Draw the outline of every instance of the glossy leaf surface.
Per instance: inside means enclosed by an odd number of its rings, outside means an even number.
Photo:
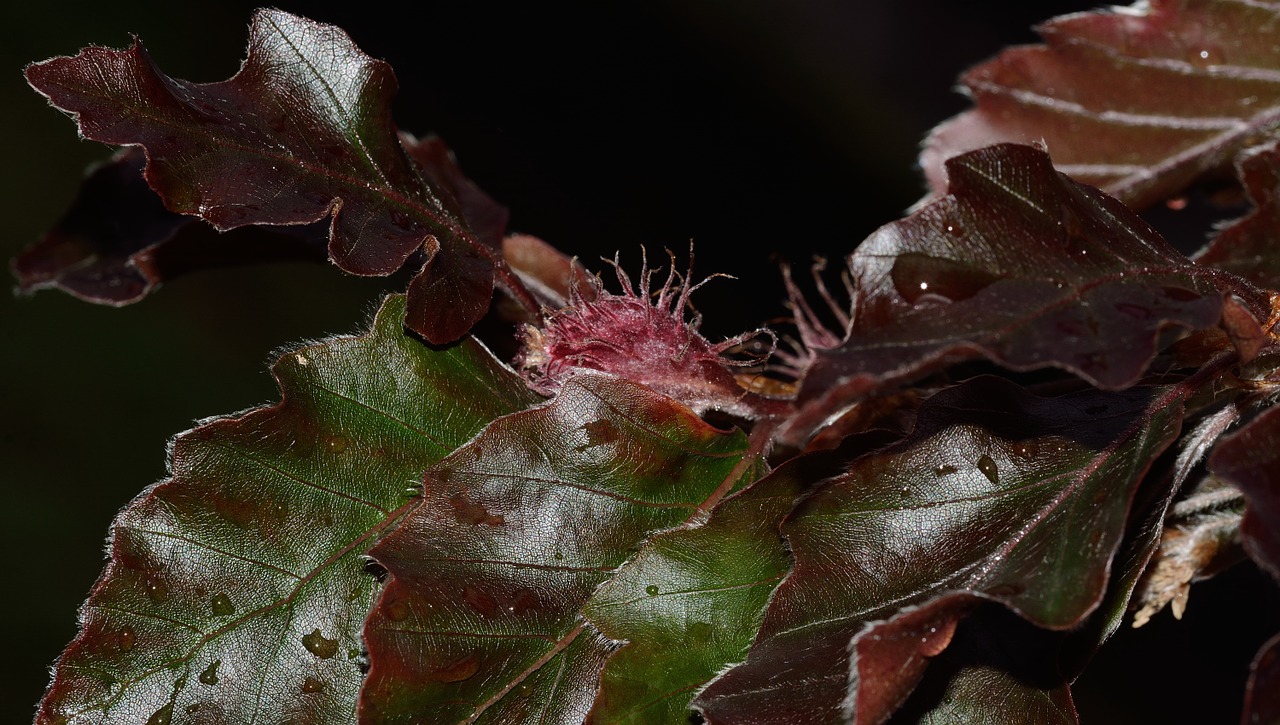
[[[696,702],[713,722],[828,723],[846,709],[858,709],[858,693],[844,705],[850,674],[849,648],[869,622],[892,618],[905,607],[925,604],[951,592],[970,592],[1005,604],[1036,625],[1049,628],[1072,628],[1099,604],[1106,587],[1111,558],[1119,543],[1134,489],[1152,461],[1179,432],[1181,392],[1135,389],[1117,393],[1090,391],[1054,398],[1039,398],[996,378],[982,378],[934,395],[920,411],[916,430],[904,442],[861,458],[797,507],[782,527],[797,563],[776,593],[747,661],[710,685]],[[907,678],[919,677],[915,648],[872,649],[858,659],[858,667]],[[934,656],[946,643],[937,640],[963,612],[946,608],[925,622],[907,621],[902,627],[936,627],[918,648],[920,656]],[[888,710],[900,699],[900,693],[878,696]],[[873,686],[883,689],[891,686],[878,679]]]
[[[112,527],[111,560],[82,610],[82,630],[58,662],[38,723],[141,723],[168,711],[171,721],[277,723],[284,712],[310,723],[352,722],[360,680],[360,627],[373,599],[376,580],[364,571],[363,554],[412,507],[422,471],[476,434],[490,419],[525,408],[536,400],[519,379],[474,341],[434,352],[402,331],[403,297],[387,300],[367,336],[321,342],[282,356],[273,369],[282,391],[282,403],[205,423],[175,439],[170,478],[146,491],[122,513]]]
[[[744,436],[713,429],[684,406],[634,383],[597,373],[571,377],[552,403],[494,421],[481,435],[427,472],[422,505],[370,553],[392,575],[364,630],[371,663],[359,714],[366,723],[577,721],[589,710],[600,686],[600,668],[618,643],[602,637],[579,614],[593,593],[653,533],[681,525],[733,473],[746,448]]]
[[[946,189],[945,159],[996,142],[1046,143],[1060,170],[1140,208],[1174,196],[1205,172],[1228,167],[1237,152],[1274,132],[1280,117],[1280,57],[1275,44],[1275,25],[1280,19],[1280,6],[1270,2],[1238,2],[1234,0],[1152,0],[1129,7],[1060,17],[1039,27],[1045,45],[1012,48],[966,73],[961,80],[978,106],[936,128],[920,160],[936,194]]]
[[[963,359],[982,356],[1016,370],[1060,366],[1101,387],[1115,389],[1135,383],[1153,357],[1160,332],[1169,325],[1200,329],[1218,323],[1222,298],[1215,286],[1221,273],[1197,268],[1165,243],[1156,232],[1116,200],[1055,172],[1047,155],[1031,147],[1001,144],[950,160],[951,193],[902,220],[885,226],[856,249],[849,262],[856,286],[857,312],[850,336],[836,348],[819,351],[800,394],[815,424],[832,408]]]
[[[584,609],[585,616],[611,639],[628,642],[612,656],[602,676],[602,688],[589,721],[600,723],[686,722],[693,694],[727,667],[742,661],[761,623],[767,601],[792,564],[778,529],[784,516],[791,511],[798,496],[820,479],[839,471],[833,456],[812,456],[789,463],[747,489],[721,502],[704,526],[679,529],[652,537],[641,552],[595,593]]]
[[[442,299],[430,284],[420,283],[410,293],[409,306],[415,329],[435,343],[458,339],[487,309],[494,279],[494,257],[466,223],[457,200],[422,177],[403,149],[388,111],[397,83],[389,66],[362,53],[341,30],[274,10],[261,10],[251,24],[248,57],[235,77],[220,83],[197,84],[171,78],[160,71],[138,41],[128,51],[91,47],[72,57],[57,58],[27,67],[27,78],[52,104],[74,116],[84,137],[111,144],[143,146],[147,155],[146,178],[171,211],[199,216],[222,231],[253,224],[306,224],[330,217],[329,257],[341,268],[357,275],[384,275],[398,270],[415,251],[424,251],[436,270],[462,273],[468,278],[448,284],[452,298]]]

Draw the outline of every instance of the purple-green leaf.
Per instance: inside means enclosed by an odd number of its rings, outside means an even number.
[[[174,79],[161,72],[138,41],[127,51],[88,47],[73,57],[56,58],[27,67],[27,80],[57,107],[74,116],[84,137],[110,144],[141,146],[147,154],[146,179],[171,211],[198,216],[222,231],[253,224],[296,225],[331,219],[328,252],[335,265],[356,275],[385,275],[398,270],[415,252],[422,251],[435,269],[468,276],[448,286],[454,297],[443,301],[430,285],[415,285],[408,302],[414,329],[436,344],[459,339],[488,307],[499,257],[467,224],[458,199],[420,174],[402,146],[388,108],[398,85],[389,66],[362,53],[342,30],[275,10],[260,10],[251,24],[248,57],[236,75],[225,82],[199,84]]]
[[[279,404],[204,423],[174,440],[171,478],[147,490],[121,513],[112,528],[110,561],[82,609],[82,630],[55,665],[53,682],[41,706],[38,723],[170,722],[178,722],[277,723],[284,712],[317,724],[352,722],[362,677],[360,627],[373,601],[376,580],[364,571],[363,554],[413,506],[421,473],[478,432],[490,419],[522,409],[538,400],[513,373],[472,340],[435,352],[401,329],[405,299],[393,296],[383,305],[368,335],[313,344],[282,356],[273,369],[283,396]]]
[[[959,604],[931,601],[966,593],[1001,602],[1037,626],[1059,630],[1076,626],[1101,602],[1134,491],[1152,461],[1179,433],[1183,388],[1136,388],[1116,393],[1090,390],[1054,398],[1040,398],[998,378],[980,378],[937,394],[920,409],[916,429],[904,442],[861,458],[799,505],[782,526],[797,563],[775,594],[747,661],[711,684],[696,701],[711,723],[829,723],[843,712],[860,710],[859,692],[845,693],[851,676],[850,645],[859,643],[869,622],[894,618],[907,606],[946,606],[923,623],[911,620],[895,627],[935,627],[926,637],[939,638],[962,614]],[[883,719],[923,671],[916,659],[935,655],[946,645],[943,637],[909,648],[868,648],[856,659],[859,670],[875,670],[878,679],[860,681],[877,689],[878,713],[865,714],[872,723]]]
[[[594,591],[653,534],[699,517],[702,503],[740,476],[746,436],[713,429],[684,406],[632,382],[597,373],[582,373],[570,379],[549,404],[497,420],[475,439],[426,472],[422,504],[370,553],[392,576],[364,628],[371,666],[360,704],[360,722],[453,722],[580,721],[594,703],[605,659],[620,644],[602,636],[580,613]],[[645,586],[645,596],[667,595],[659,581]]]
[[[779,525],[801,494],[816,482],[838,471],[836,458],[829,454],[795,459],[749,488],[723,501],[702,526],[676,529],[650,538],[640,553],[597,590],[584,609],[585,616],[609,638],[627,642],[610,658],[601,678],[601,690],[591,714],[590,723],[685,722],[693,694],[727,667],[743,660],[759,627],[767,601],[790,567],[791,559],[782,542]]]
[[[1054,171],[1048,155],[1031,147],[1006,144],[984,149],[950,160],[950,193],[901,221],[888,224],[858,247],[848,262],[856,285],[856,313],[850,335],[834,349],[819,350],[801,388],[802,415],[797,425],[818,425],[833,411],[879,390],[895,386],[960,360],[983,356],[1015,371],[1060,366],[1101,387],[1115,390],[1136,383],[1155,354],[1161,334],[1168,327],[1203,328],[1217,324],[1222,304],[1218,285],[1241,292],[1253,306],[1265,306],[1265,297],[1236,277],[1192,264],[1117,200]]]
[[[936,194],[946,188],[945,160],[958,154],[997,142],[1046,143],[1061,171],[1104,190],[1139,209],[1174,196],[1204,174],[1229,166],[1237,152],[1272,134],[1280,123],[1280,56],[1276,53],[1274,25],[1280,18],[1280,9],[1273,3],[1220,0],[1153,0],[1128,7],[1064,16],[1039,26],[1046,45],[1015,47],[964,74],[962,81],[978,106],[933,130],[920,160]]]

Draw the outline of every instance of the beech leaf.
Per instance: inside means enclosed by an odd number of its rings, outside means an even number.
[[[782,526],[796,565],[775,593],[748,660],[709,685],[695,702],[711,723],[831,722],[850,710],[874,723],[884,719],[921,674],[920,660],[945,649],[946,633],[974,596],[1001,602],[1037,626],[1061,630],[1076,626],[1101,602],[1135,489],[1151,463],[1178,434],[1183,388],[1137,388],[1115,393],[1091,390],[1055,398],[1039,398],[1002,379],[985,377],[939,392],[920,408],[916,430],[903,442],[862,457],[800,504]],[[927,642],[879,649],[864,639],[877,633],[867,623],[899,617],[892,631],[924,632]],[[859,691],[845,694],[852,677],[850,647],[857,649],[856,667],[879,674],[851,681],[876,688],[877,712],[864,712]],[[904,607],[924,606],[926,614],[907,618]]]
[[[373,600],[376,580],[364,571],[363,554],[413,506],[421,472],[473,436],[492,418],[519,410],[538,400],[516,376],[471,339],[443,351],[431,350],[403,331],[404,297],[390,297],[366,336],[321,342],[284,355],[272,368],[283,394],[279,404],[204,423],[174,440],[170,478],[142,493],[113,524],[109,562],[82,609],[80,633],[60,658],[38,716],[39,723],[178,722],[276,723],[283,711],[315,724],[352,722],[362,676],[360,626]]]
[[[637,384],[600,373],[582,373],[570,378],[549,404],[493,421],[478,437],[426,472],[422,504],[370,552],[391,576],[364,629],[371,665],[359,708],[361,722],[448,722],[581,721],[595,700],[605,659],[620,644],[602,635],[580,614],[591,595],[651,534],[676,527],[699,514],[699,506],[726,483],[739,477],[746,436],[712,428],[686,407]],[[659,585],[646,584],[646,597],[663,595]]]
[[[1137,381],[1156,352],[1161,331],[1172,325],[1195,329],[1214,326],[1220,318],[1221,294],[1214,284],[1240,290],[1254,306],[1266,307],[1265,296],[1234,276],[1191,264],[1120,202],[1054,171],[1047,154],[1030,147],[1004,143],[949,160],[951,192],[901,221],[888,224],[859,246],[848,261],[856,286],[856,314],[849,336],[836,348],[819,350],[801,388],[802,416],[797,424],[820,425],[830,412],[879,390],[905,382],[962,359],[983,356],[1013,370],[1064,367],[1103,389],[1120,389]]]
[[[56,58],[27,67],[27,80],[55,106],[74,116],[84,137],[110,144],[141,146],[147,154],[146,179],[171,211],[198,216],[222,230],[257,224],[297,225],[330,218],[329,256],[342,270],[359,275],[385,275],[398,270],[417,250],[441,259],[435,268],[469,275],[466,281],[449,285],[459,295],[442,306],[439,297],[410,292],[409,307],[415,330],[437,344],[460,338],[488,307],[497,258],[466,223],[458,199],[425,179],[406,155],[388,111],[398,84],[389,66],[362,53],[342,30],[275,10],[259,10],[252,20],[247,58],[235,77],[220,83],[189,83],[162,74],[138,40],[127,51],[88,47],[73,57]]]
[[[791,510],[797,497],[816,481],[838,472],[836,455],[813,455],[789,462],[770,475],[720,503],[705,524],[651,536],[640,553],[597,590],[584,609],[585,616],[609,638],[627,642],[609,660],[601,678],[601,691],[590,715],[590,722],[686,722],[692,695],[724,669],[743,660],[760,625],[767,602],[792,564],[778,528],[783,518]]]
[[[324,261],[326,231],[317,224],[275,228],[246,227],[223,234],[195,218],[168,211],[143,177],[145,157],[140,149],[132,147],[121,150],[109,161],[91,169],[70,209],[38,243],[22,251],[10,264],[23,292],[56,287],[83,300],[120,306],[140,300],[165,281],[191,271],[219,266],[298,260]]]
[[[977,107],[937,127],[928,139],[920,161],[935,193],[941,194],[946,186],[944,161],[958,154],[997,142],[1044,143],[1053,154],[1059,169],[1079,180],[1101,188],[1138,209],[1174,196],[1203,174],[1229,166],[1237,152],[1273,133],[1280,119],[1280,58],[1275,51],[1275,24],[1280,18],[1280,8],[1271,3],[1224,0],[1152,0],[1129,6],[1056,18],[1037,28],[1047,44],[1012,48],[967,72],[961,80]]]

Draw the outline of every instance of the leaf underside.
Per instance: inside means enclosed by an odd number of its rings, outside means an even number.
[[[485,213],[481,237],[470,227],[455,193],[474,202],[473,189],[449,181],[429,162],[421,174],[402,145],[388,110],[398,84],[389,66],[362,53],[342,30],[274,10],[260,10],[253,16],[247,58],[236,75],[225,82],[198,84],[174,79],[161,72],[138,41],[127,51],[88,47],[73,57],[56,58],[27,67],[26,79],[54,105],[75,118],[84,137],[110,144],[142,146],[147,156],[145,178],[171,212],[197,216],[223,231],[250,225],[300,225],[329,218],[328,256],[344,271],[362,275],[386,275],[399,269],[416,251],[424,253],[432,269],[466,275],[441,287],[416,279],[407,303],[413,328],[435,344],[459,339],[486,310],[493,288],[496,262],[493,227],[502,220]],[[409,153],[430,156],[436,151],[409,149]]]
[[[295,713],[307,723],[350,723],[362,679],[360,627],[374,597],[375,579],[364,571],[363,553],[412,506],[422,472],[477,433],[491,418],[523,409],[537,400],[516,377],[473,340],[435,352],[401,330],[405,299],[390,297],[367,335],[314,344],[283,356],[272,369],[283,393],[280,404],[204,423],[174,440],[171,478],[147,490],[123,511],[112,528],[111,559],[82,609],[82,630],[55,665],[54,680],[41,706],[37,723],[140,723],[168,711],[176,721],[278,723],[281,713]]]
[[[1272,2],[1239,2],[1232,0],[1153,0],[1133,6],[1065,16],[1045,23],[1038,29],[1047,44],[1012,48],[965,73],[961,80],[977,106],[933,130],[920,160],[935,194],[946,189],[945,160],[964,152],[996,142],[1045,143],[1062,172],[1105,190],[1138,209],[1175,196],[1196,179],[1212,171],[1228,168],[1237,153],[1280,127],[1280,56],[1274,44],[1280,6]]]

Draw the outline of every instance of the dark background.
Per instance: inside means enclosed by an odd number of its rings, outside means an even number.
[[[367,53],[391,61],[402,84],[395,115],[406,131],[439,133],[453,146],[466,172],[511,209],[513,229],[539,235],[589,262],[618,250],[634,270],[640,244],[682,252],[695,240],[700,273],[725,272],[740,280],[714,282],[696,298],[713,340],[750,328],[783,312],[781,285],[770,250],[802,265],[814,253],[837,259],[916,200],[924,188],[914,165],[918,144],[930,127],[968,104],[950,88],[959,72],[1010,44],[1034,41],[1030,26],[1053,15],[1092,7],[1082,2],[958,3],[945,0],[719,0],[630,3],[367,2],[278,4],[281,8],[345,27]],[[0,298],[0,537],[8,557],[0,696],[0,722],[28,722],[57,652],[75,635],[75,611],[103,566],[103,539],[115,511],[164,474],[164,442],[194,420],[276,400],[266,364],[279,349],[309,338],[358,330],[389,282],[352,278],[323,266],[281,265],[211,272],[175,281],[141,304],[118,310],[84,304],[59,293]],[[126,1],[109,3],[8,3],[0,13],[0,100],[8,167],[0,178],[5,258],[36,239],[70,201],[85,165],[110,153],[96,143],[77,141],[72,123],[27,88],[18,70],[29,62],[96,44],[123,47],[136,32],[168,74],[196,81],[220,81],[234,72],[242,56],[251,5]],[[1182,624],[1163,614],[1141,631],[1122,631],[1081,681],[1077,693],[1084,722],[1235,722],[1248,660],[1280,620],[1275,589],[1248,566],[1197,588]]]

